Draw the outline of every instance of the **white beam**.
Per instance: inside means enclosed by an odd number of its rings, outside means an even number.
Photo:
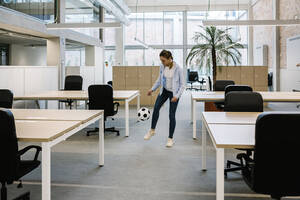
[[[122,10],[124,14],[128,15],[132,12],[131,11],[127,5],[124,1],[125,0],[113,0]]]
[[[203,20],[202,22],[204,26],[299,26],[300,24],[300,20],[295,19],[297,20],[292,19],[288,20],[282,20],[276,19],[278,20]]]
[[[110,23],[66,23],[48,24],[46,25],[47,29],[71,29],[78,28],[89,29],[93,28],[97,29],[110,28],[119,28],[121,27],[121,23],[117,22],[112,22]]]

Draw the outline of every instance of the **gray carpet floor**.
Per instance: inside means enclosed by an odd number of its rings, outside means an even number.
[[[197,200],[215,200],[215,168],[216,162],[214,149],[209,138],[207,139],[209,147],[207,163],[208,171],[201,172],[201,140],[192,140],[192,125],[190,121],[190,92],[185,92],[179,103],[177,114],[177,124],[175,134],[175,146],[170,149],[165,147],[168,134],[168,101],[161,111],[160,119],[157,126],[157,134],[149,141],[144,141],[143,136],[150,128],[150,121],[136,123],[136,107],[130,107],[130,137],[125,138],[124,117],[124,110],[122,106],[114,121],[108,118],[107,127],[116,126],[122,133],[118,138],[115,134],[105,134],[105,165],[101,169],[97,165],[97,146],[98,138],[97,134],[87,137],[84,130],[54,147],[51,155],[52,163],[51,167],[52,187],[52,200],[81,200],[85,199],[92,200],[127,200],[131,199],[138,200]],[[253,193],[247,186],[239,173],[230,173],[225,182],[226,200],[269,199],[263,196]],[[24,186],[22,189],[17,189],[16,184],[10,185],[8,189],[10,199],[25,191],[31,191],[31,200],[41,200],[41,168],[22,178]],[[266,110],[296,110],[296,104],[269,104]],[[197,135],[201,134],[200,112],[203,108],[203,104],[197,103],[198,114]],[[226,150],[226,159],[234,159],[237,151],[233,150]],[[33,157],[31,152],[23,158]],[[29,144],[19,143],[20,148]]]

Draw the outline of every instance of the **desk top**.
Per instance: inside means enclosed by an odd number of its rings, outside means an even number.
[[[254,148],[255,144],[255,125],[248,125],[226,124],[208,124],[208,131],[211,137],[214,144],[217,148],[238,148],[249,149]]]
[[[259,92],[262,96],[264,101],[267,102],[300,102],[300,92]],[[197,101],[216,102],[220,101],[224,101],[224,92],[221,92],[217,91],[219,92],[193,92],[192,95],[192,99]]]
[[[16,127],[17,137],[19,141],[34,142],[48,142],[53,140],[65,134],[75,128],[81,125],[81,121],[44,121],[38,120],[40,121],[28,120],[17,120],[15,121]]]
[[[262,114],[259,112],[202,112],[203,118],[207,124],[242,124],[247,125],[247,124],[251,125],[252,124],[256,124],[256,120],[259,114]]]
[[[88,100],[88,92],[86,91],[47,91],[41,93],[25,95],[23,96],[16,96],[15,95],[14,100],[64,100],[68,99],[77,100]],[[131,98],[133,96],[138,94],[140,92],[137,90],[114,90],[113,97],[114,95],[114,99],[123,100]]]
[[[102,114],[104,114],[104,110],[61,110],[41,109],[11,109],[12,114],[13,113],[15,120],[32,120],[41,121],[39,120],[48,121],[80,121],[83,123],[85,123],[90,120]]]

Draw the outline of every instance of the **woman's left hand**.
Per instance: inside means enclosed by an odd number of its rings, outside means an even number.
[[[178,99],[175,97],[174,96],[171,100],[171,102],[177,102]]]

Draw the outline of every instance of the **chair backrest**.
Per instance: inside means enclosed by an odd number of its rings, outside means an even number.
[[[191,82],[195,82],[199,80],[198,72],[194,71],[189,71],[188,76],[188,81]]]
[[[10,90],[6,89],[0,89],[0,107],[3,108],[12,108],[13,102],[13,94]]]
[[[225,96],[228,92],[237,91],[248,91],[252,92],[253,90],[250,86],[244,85],[229,85],[225,87]]]
[[[231,80],[216,80],[216,83],[214,85],[214,91],[225,91],[225,88],[229,85],[235,85],[235,82]]]
[[[104,110],[105,117],[106,116],[111,116],[114,114],[113,95],[113,88],[109,85],[90,85],[88,89],[89,101],[89,109],[94,110]]]
[[[19,158],[17,155],[18,150],[18,146],[16,134],[15,123],[13,115],[11,112],[12,111],[0,109],[0,143],[0,156],[1,160],[0,169],[0,182],[5,182],[10,183],[15,180],[16,173],[17,167],[18,169]]]
[[[263,100],[262,95],[256,92],[242,91],[233,91],[228,93],[227,93],[225,97],[224,111],[227,112],[263,112]]]
[[[65,86],[64,90],[82,90],[83,80],[83,78],[81,76],[77,75],[69,75],[71,76],[66,76],[65,81]]]
[[[255,143],[254,160],[255,164],[253,170],[252,177],[252,189],[257,192],[280,197],[289,196],[300,196],[300,190],[299,184],[300,176],[300,163],[298,160],[300,153],[300,136],[299,131],[300,113],[276,113],[263,113],[257,118],[255,132]]]
[[[113,87],[113,81],[108,81],[107,84]]]

